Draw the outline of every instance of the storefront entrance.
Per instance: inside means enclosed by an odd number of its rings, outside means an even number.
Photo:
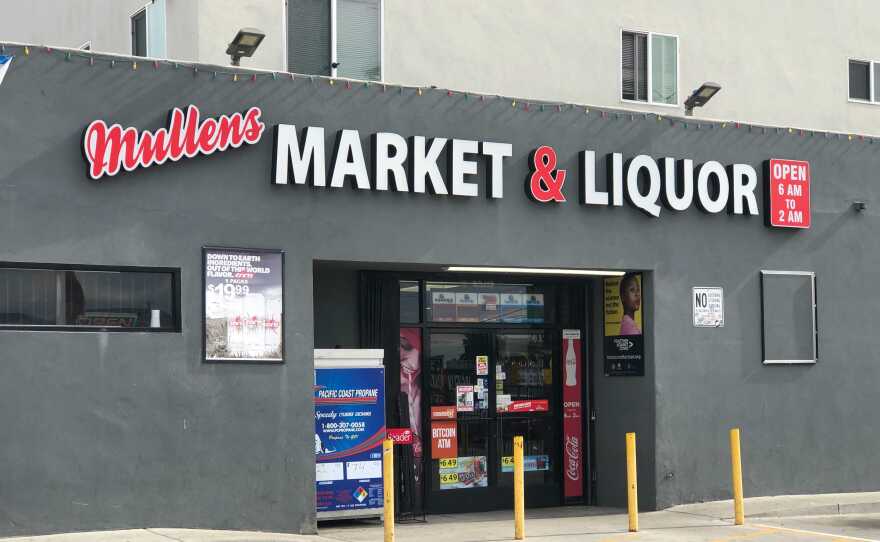
[[[410,429],[412,443],[400,447],[402,461],[397,509],[403,514],[450,513],[511,508],[513,504],[513,437],[524,437],[524,463],[527,506],[534,507],[593,502],[591,419],[589,415],[593,334],[590,299],[601,291],[601,279],[536,276],[482,275],[478,277],[433,271],[358,271],[359,347],[385,349],[387,426],[397,431]],[[342,272],[328,267],[316,272],[329,287],[319,288],[316,297],[330,300],[344,296]],[[333,323],[335,336],[340,337],[337,312],[317,319]]]
[[[544,329],[440,330],[431,329],[427,332],[425,357],[428,385],[428,426],[424,434],[431,438],[431,453],[427,465],[427,505],[429,510],[437,512],[507,508],[512,506],[513,457],[512,442],[515,435],[523,435],[527,506],[549,506],[561,503],[559,438],[558,363],[556,331]],[[448,451],[437,442],[454,427],[456,444]],[[455,407],[455,418],[450,421],[448,413]]]

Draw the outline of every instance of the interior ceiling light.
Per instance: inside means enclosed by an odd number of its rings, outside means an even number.
[[[621,276],[626,273],[622,271],[597,270],[583,269],[542,268],[499,267],[476,266],[449,266],[444,270],[452,272],[504,273],[529,274],[560,275],[587,276]]]

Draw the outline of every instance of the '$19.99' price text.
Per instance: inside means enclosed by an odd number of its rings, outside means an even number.
[[[227,298],[232,298],[239,296],[247,295],[249,292],[249,285],[225,284],[218,284],[214,285],[210,284],[207,287],[207,291]]]

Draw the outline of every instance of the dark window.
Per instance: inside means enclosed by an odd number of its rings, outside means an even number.
[[[121,330],[131,329],[169,331],[179,330],[178,278],[176,270],[130,269],[114,269],[99,267],[72,267],[16,265],[0,265],[0,328],[7,326],[42,329],[69,328],[92,330],[98,329]]]
[[[851,60],[849,63],[849,97],[852,99],[863,100],[870,101],[870,63],[866,62]]]
[[[331,72],[330,60],[331,54],[330,0],[290,0],[289,4],[288,23],[289,68],[291,72],[329,76]]]
[[[622,98],[627,100],[648,101],[648,58],[647,34],[624,32],[622,36]]]
[[[380,0],[290,0],[288,6],[288,54],[290,71],[298,73],[352,78],[367,80],[377,80],[381,79],[380,22]],[[336,42],[336,51],[331,45]],[[335,16],[335,25],[331,15]],[[334,58],[337,66],[333,66]]]
[[[131,19],[132,47],[132,55],[136,56],[145,57],[147,56],[147,39],[146,16],[146,9],[144,9],[135,14]]]
[[[399,294],[400,296],[399,309],[400,322],[410,324],[420,322],[420,290],[418,281],[399,281]]]

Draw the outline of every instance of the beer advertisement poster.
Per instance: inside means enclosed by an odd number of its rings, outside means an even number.
[[[271,250],[217,248],[203,248],[204,316],[204,344],[205,362],[238,362],[283,363],[283,255],[281,251]]]
[[[603,311],[604,315],[604,371],[606,376],[644,376],[644,355],[642,293],[642,275],[638,273],[628,273],[620,277],[612,277],[604,279]]]

